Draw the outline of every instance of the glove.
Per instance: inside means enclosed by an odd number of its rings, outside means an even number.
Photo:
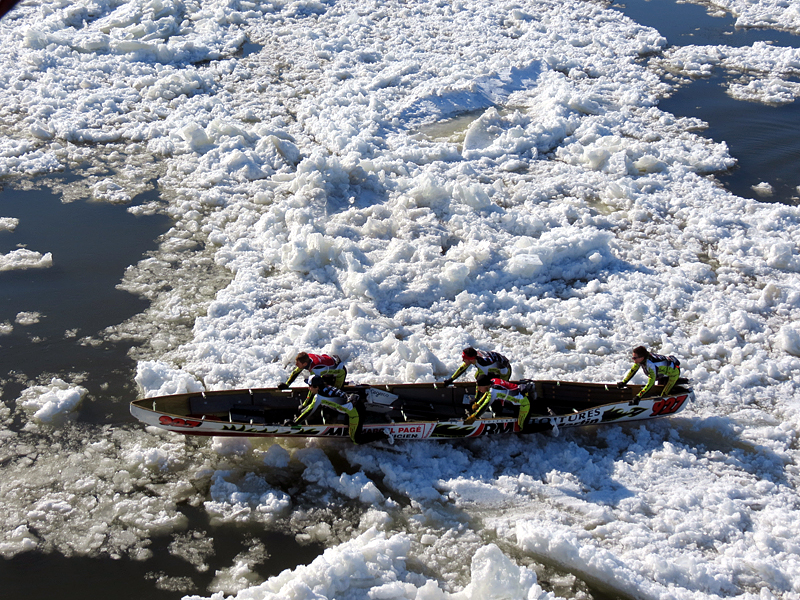
[[[621,382],[617,382],[616,386],[621,389],[626,387],[627,384],[625,382],[619,381]]]
[[[473,403],[471,406],[471,410],[474,411],[476,411],[478,409],[478,405],[477,403]]]
[[[467,417],[464,421],[464,424],[469,425],[473,423],[476,419],[476,417],[474,416],[469,416],[471,417]]]
[[[289,385],[285,383],[281,383],[276,387],[280,390],[284,390],[289,389]]]
[[[443,381],[444,386],[450,386],[452,385],[454,380],[449,378]]]

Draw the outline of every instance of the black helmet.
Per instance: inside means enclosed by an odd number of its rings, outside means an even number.
[[[477,386],[487,386],[491,385],[492,381],[490,376],[485,374],[483,374],[478,377],[476,381]]]
[[[314,375],[309,381],[309,385],[310,387],[321,388],[324,386],[324,382],[322,378],[322,377]]]

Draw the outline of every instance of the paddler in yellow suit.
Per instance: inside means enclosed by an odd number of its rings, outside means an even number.
[[[286,382],[280,383],[277,387],[282,390],[288,389],[294,380],[299,376],[302,371],[307,370],[312,377],[316,375],[323,377],[325,382],[339,388],[344,387],[347,374],[347,370],[337,355],[318,354],[310,354],[306,352],[300,352],[295,358],[295,368],[290,374]]]
[[[358,444],[362,427],[360,415],[361,401],[357,394],[349,394],[340,389],[326,384],[320,376],[313,376],[309,382],[309,390],[306,398],[300,407],[301,412],[294,422],[296,424],[309,418],[319,407],[323,406],[347,415],[349,423],[349,436],[354,443]]]
[[[681,373],[679,360],[673,356],[667,356],[651,353],[643,346],[638,346],[632,350],[632,359],[634,363],[621,381],[616,385],[622,389],[640,368],[649,379],[640,392],[633,398],[636,403],[642,398],[646,396],[657,382],[664,385],[659,395],[667,396],[680,377]]]
[[[506,402],[519,407],[517,422],[519,428],[523,429],[527,417],[530,411],[530,400],[527,395],[530,391],[528,384],[518,385],[499,378],[492,378],[487,375],[480,375],[477,380],[477,389],[478,393],[476,402],[471,406],[472,412],[463,423],[472,424],[489,406],[498,401],[502,403]]]
[[[443,383],[447,386],[451,385],[454,381],[472,366],[476,366],[476,379],[482,375],[486,375],[508,381],[511,375],[511,365],[509,359],[499,353],[483,351],[469,347],[462,350],[462,363],[453,374],[450,378],[446,379]]]

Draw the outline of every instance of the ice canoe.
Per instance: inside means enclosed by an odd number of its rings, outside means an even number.
[[[447,387],[427,383],[345,386],[345,392],[358,394],[363,401],[363,432],[367,439],[407,440],[412,439],[448,439],[548,431],[558,428],[586,426],[656,418],[677,414],[694,398],[694,391],[686,386],[676,388],[667,396],[647,397],[634,404],[634,395],[642,388],[632,385],[619,390],[615,384],[556,381],[533,381],[535,390],[531,395],[531,411],[522,428],[518,425],[514,406],[495,406],[471,424],[463,423],[470,405],[474,402],[475,383],[459,382]],[[292,424],[299,406],[308,393],[305,387],[286,390],[273,388],[196,392],[140,399],[130,403],[131,414],[145,424],[188,435],[266,437],[348,437],[348,427],[343,415],[318,411],[312,423]]]

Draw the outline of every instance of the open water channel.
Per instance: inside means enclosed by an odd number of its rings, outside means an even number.
[[[698,117],[710,125],[701,134],[717,141],[725,141],[738,164],[727,173],[717,174],[717,179],[729,190],[738,196],[795,205],[800,201],[800,168],[800,106],[798,102],[780,106],[770,106],[759,103],[735,100],[725,92],[725,84],[730,74],[717,68],[710,78],[697,80],[680,88],[670,97],[661,101],[659,107],[680,117]],[[675,2],[671,0],[618,0],[611,5],[637,22],[657,29],[671,46],[704,45],[750,46],[760,41],[786,47],[799,47],[800,36],[770,29],[736,29],[733,15],[712,16],[702,5]],[[759,195],[753,187],[763,182],[769,183],[774,188],[771,196]]]

